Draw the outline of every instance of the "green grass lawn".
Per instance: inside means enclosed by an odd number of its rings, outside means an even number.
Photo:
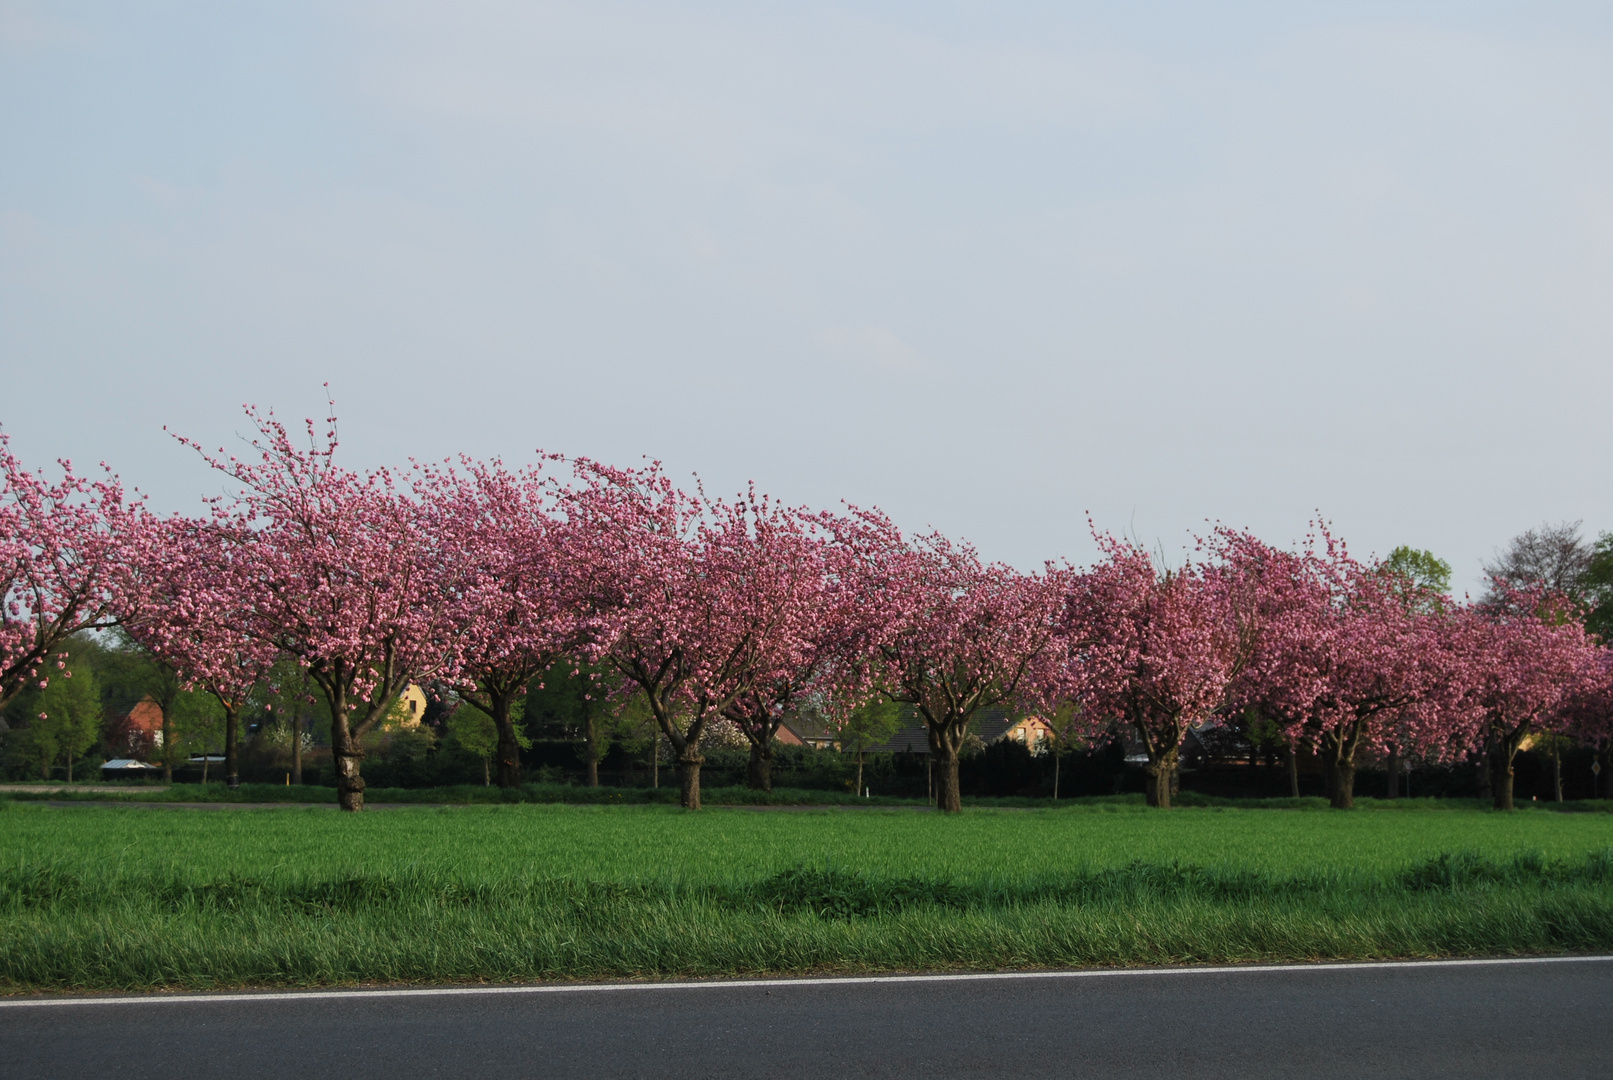
[[[1613,950],[1613,814],[1465,811],[1402,812],[1187,808],[1161,813],[1118,802],[1031,810],[976,809],[954,818],[911,809],[707,810],[695,815],[664,806],[509,805],[399,808],[345,816],[322,806],[197,810],[98,805],[53,807],[0,803],[0,982],[14,989],[316,984],[617,977],[1428,956]]]

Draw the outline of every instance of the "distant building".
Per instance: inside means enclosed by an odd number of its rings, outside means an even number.
[[[427,700],[423,689],[415,683],[410,683],[399,694],[383,723],[383,728],[394,730],[412,730],[419,727],[425,714]]]
[[[126,758],[109,760],[101,766],[102,780],[140,780],[153,778],[161,775],[161,768],[141,761]]]
[[[928,731],[923,721],[910,721],[899,726],[889,739],[883,742],[865,747],[868,753],[904,753],[929,755]]]
[[[979,717],[971,726],[969,738],[977,739],[982,747],[1005,741],[1017,742],[1026,746],[1033,753],[1039,753],[1051,746],[1054,736],[1053,728],[1043,719],[1033,716],[1016,719],[1004,715]],[[888,740],[867,748],[870,753],[907,753],[925,755],[930,754],[928,729],[924,721],[911,721],[899,727]]]
[[[110,753],[125,755],[133,759],[144,759],[162,744],[162,709],[152,697],[147,695],[126,713],[113,719],[108,726],[107,745]]]
[[[797,717],[786,718],[781,724],[775,736],[776,741],[782,745],[803,745],[818,749],[840,749],[840,744],[834,731],[820,719]]]
[[[1034,754],[1043,752],[1051,747],[1056,737],[1052,727],[1040,717],[1030,716],[1016,721],[1002,721],[1006,725],[1002,731],[989,738],[986,728],[988,722],[982,722],[977,733],[985,744],[1001,741],[1011,741],[1023,744]]]

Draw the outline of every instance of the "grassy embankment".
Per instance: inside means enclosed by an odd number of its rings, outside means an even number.
[[[58,808],[0,803],[0,982],[13,989],[417,982],[1442,956],[1613,949],[1613,814],[1371,813],[1189,809],[1160,813],[1115,803],[1032,811],[979,810],[954,819],[902,810],[684,813],[667,807],[475,806],[339,816],[319,807],[212,813],[100,806]]]

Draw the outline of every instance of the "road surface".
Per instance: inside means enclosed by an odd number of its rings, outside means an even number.
[[[0,1004],[0,1075],[9,1080],[75,1077],[160,1077],[172,1080],[449,1077],[950,1078],[995,1077],[1211,1078],[1522,1077],[1613,1077],[1613,957],[1562,960],[1171,970],[998,977],[812,980],[578,988],[342,992],[75,1000],[10,999]]]

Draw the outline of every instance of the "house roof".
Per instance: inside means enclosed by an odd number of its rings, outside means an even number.
[[[133,759],[115,759],[104,762],[101,767],[103,770],[110,769],[143,770],[158,768],[153,765]]]
[[[866,751],[874,753],[914,753],[927,755],[929,751],[927,726],[921,721],[915,722],[909,721],[899,726],[889,739],[884,742],[867,746]]]
[[[836,740],[837,736],[834,730],[820,719],[808,717],[789,716],[780,724],[780,732],[786,731],[803,745],[818,742],[831,742]]]
[[[112,727],[116,730],[139,730],[150,734],[162,728],[162,710],[159,704],[148,694],[126,712],[113,720]]]
[[[867,747],[868,752],[885,753],[906,753],[929,754],[929,740],[927,726],[920,720],[903,722],[887,741]],[[1000,710],[994,710],[984,715],[977,716],[968,729],[985,744],[989,745],[1003,738],[1030,718],[1014,718]]]

